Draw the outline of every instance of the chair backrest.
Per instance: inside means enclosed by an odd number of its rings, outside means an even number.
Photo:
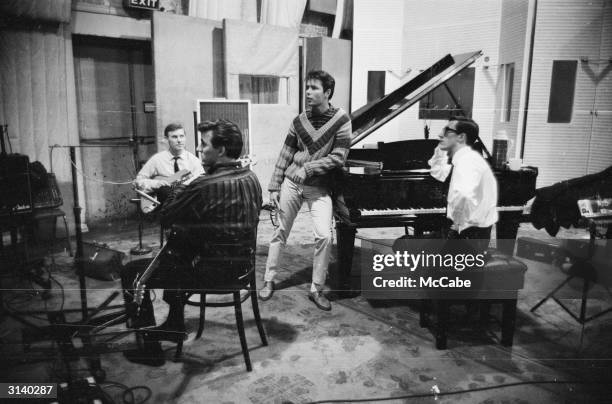
[[[197,289],[205,289],[211,291],[227,291],[245,288],[251,281],[255,268],[255,258],[257,234],[257,228],[248,231],[236,232],[232,234],[212,234],[203,238],[200,226],[188,226],[182,225],[180,230],[184,232],[182,238],[187,237],[192,233],[194,237],[184,246],[191,249],[192,257],[191,264],[197,276]]]

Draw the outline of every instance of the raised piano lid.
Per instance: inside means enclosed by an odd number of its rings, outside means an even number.
[[[482,55],[482,51],[476,51],[452,56],[448,54],[414,78],[389,94],[355,111],[351,116],[353,132],[351,142],[352,147],[376,130],[417,102],[424,96],[456,75],[469,66]]]

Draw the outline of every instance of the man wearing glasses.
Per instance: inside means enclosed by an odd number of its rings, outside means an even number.
[[[452,222],[448,238],[490,240],[492,225],[498,221],[497,207],[498,187],[496,179],[489,165],[479,152],[474,150],[477,145],[479,130],[478,124],[471,119],[463,117],[451,117],[439,137],[440,143],[429,163],[431,167],[431,175],[442,182],[450,175],[450,183],[447,196],[447,216]]]

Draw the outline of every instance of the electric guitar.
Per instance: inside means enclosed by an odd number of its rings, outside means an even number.
[[[153,259],[147,267],[142,274],[137,274],[134,280],[132,285],[133,293],[133,304],[136,304],[137,308],[136,316],[138,316],[140,312],[140,307],[144,298],[144,293],[146,289],[146,283],[151,276],[157,268],[159,260],[161,256],[166,250],[168,243],[166,243],[157,253]]]
[[[157,198],[155,192],[149,193],[143,191],[136,188],[135,187],[135,191],[140,195],[140,208],[143,213],[147,214],[153,212],[161,203]],[[167,181],[170,186],[178,185],[186,181],[192,177],[192,173],[188,169],[184,169],[177,172],[170,176],[157,176],[152,179],[163,179]]]
[[[157,198],[155,192],[147,193],[136,188],[135,190],[140,197],[140,208],[143,213],[147,214],[152,212],[162,204]],[[172,186],[183,183],[192,177],[192,173],[188,169],[183,169],[170,176],[157,176],[152,179],[164,179]],[[236,160],[241,164],[242,168],[249,165],[256,165],[257,161],[253,156],[247,155]]]

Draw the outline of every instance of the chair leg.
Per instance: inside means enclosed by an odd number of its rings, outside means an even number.
[[[428,326],[428,304],[429,302],[425,299],[421,299],[419,303],[419,324],[421,328],[424,328]]]
[[[449,315],[449,303],[444,300],[439,300],[435,302],[436,308],[436,323],[434,328],[434,332],[436,347],[436,349],[441,350],[447,349],[447,339],[446,332]]]
[[[182,356],[183,340],[182,338],[179,338],[177,342],[177,345],[175,355],[175,360],[179,360],[181,357]]]
[[[66,215],[64,213],[63,218],[63,220],[65,229],[66,237],[66,241],[68,246],[69,256],[73,258],[73,254],[71,246],[70,237],[69,231],[67,223]]]
[[[502,326],[502,333],[501,344],[509,347],[513,345],[513,337],[515,329],[516,315],[516,311],[517,299],[508,299],[503,301]]]
[[[480,311],[479,316],[480,322],[483,326],[484,325],[488,324],[491,304],[489,301],[482,301],[481,300],[479,309]]]
[[[253,288],[250,292],[252,305],[254,316],[263,346],[267,346],[268,344],[266,335],[263,326],[260,315],[258,303],[257,292]]]
[[[247,370],[248,371],[252,371],[252,368],[245,334],[243,318],[242,314],[240,296],[240,292],[233,292],[235,311],[236,321],[241,344]]]
[[[201,336],[203,332],[205,320],[206,300],[206,293],[200,293],[200,309],[199,324],[197,332],[195,339],[199,339]]]

